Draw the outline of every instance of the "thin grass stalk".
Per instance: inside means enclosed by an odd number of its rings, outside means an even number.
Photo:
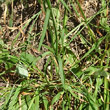
[[[104,110],[109,110],[109,96],[110,98],[109,93],[109,83],[107,78],[105,76],[104,81]]]
[[[94,33],[91,29],[89,25],[88,23],[87,25],[87,19],[84,13],[78,0],[76,0],[76,1],[81,12],[81,14],[84,19],[89,30],[91,36],[94,42],[95,42],[95,39],[96,37]]]
[[[57,32],[57,28],[55,24],[54,16],[53,15],[51,7],[52,9],[50,0],[47,0],[47,4],[49,9],[50,9],[50,12],[52,19],[55,32],[56,40],[56,50],[55,55],[56,53],[56,59],[58,56],[58,39]]]

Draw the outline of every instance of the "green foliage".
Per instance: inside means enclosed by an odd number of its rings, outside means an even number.
[[[4,3],[9,9],[9,4],[12,8],[7,10],[7,14],[6,16],[8,21],[5,28],[11,27],[10,31],[12,34],[16,30],[16,35],[13,35],[13,40],[5,39],[5,31],[0,39],[0,77],[4,83],[7,83],[7,85],[2,87],[0,85],[0,93],[3,97],[0,96],[0,98],[3,103],[0,108],[2,110],[40,110],[38,109],[47,110],[67,110],[71,109],[78,110],[109,110],[110,99],[109,94],[110,89],[109,85],[110,79],[109,80],[110,66],[110,39],[110,26],[108,22],[107,7],[109,3],[106,3],[105,0],[101,0],[101,9],[89,18],[87,18],[80,2],[76,0],[75,3],[71,0],[59,0],[54,2],[50,0],[40,0],[30,3],[30,1],[21,0],[19,4],[17,0],[8,1],[10,0],[0,0],[0,4]],[[36,7],[33,6],[39,6],[40,10],[27,17],[27,20],[19,26],[12,28],[14,25],[14,7],[11,6],[15,1],[24,8],[21,14],[23,14],[24,10],[28,10],[28,8],[34,7],[36,11]],[[16,76],[15,80],[10,78],[12,73]],[[97,25],[96,21],[97,15],[100,19],[98,20],[99,24]],[[1,31],[5,30],[2,24],[1,26]],[[33,32],[34,28],[37,28],[37,31]],[[39,25],[43,24],[40,29]],[[68,22],[73,23],[72,26]],[[8,18],[9,11],[11,12]]]

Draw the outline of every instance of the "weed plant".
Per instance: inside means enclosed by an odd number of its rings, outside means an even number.
[[[104,0],[100,0],[100,9],[93,15],[88,18],[86,17],[83,9],[80,0],[73,1],[71,0],[54,0],[56,1],[48,0],[28,0],[14,0],[10,1],[6,0],[0,0],[1,8],[4,7],[4,11],[0,16],[4,17],[3,18],[3,22],[1,19],[0,30],[0,86],[0,100],[1,110],[110,110],[110,94],[109,96],[110,89],[109,83],[110,83],[109,75],[110,73],[110,40],[109,6],[109,2]],[[21,14],[17,16],[21,17],[20,26],[15,26],[15,17],[14,13],[16,5],[17,6],[21,7]],[[23,16],[29,15],[29,13],[24,13],[23,10],[31,8],[37,7],[34,14],[28,18],[24,19]],[[6,38],[6,33],[9,33],[10,31],[15,34],[12,40],[9,40],[12,38],[10,34],[9,36],[11,38]],[[35,33],[32,29],[36,28]],[[71,21],[72,26],[68,23]],[[39,26],[37,29],[36,22]],[[5,84],[5,86],[2,85]]]

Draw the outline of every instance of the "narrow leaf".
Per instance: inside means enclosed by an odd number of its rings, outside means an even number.
[[[39,45],[38,49],[40,52],[40,49],[42,45],[46,32],[46,30],[47,28],[50,15],[50,10],[48,8],[46,12],[46,17],[44,23],[42,34]]]

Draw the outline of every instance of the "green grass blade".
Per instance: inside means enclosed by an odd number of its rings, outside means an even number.
[[[10,92],[9,96],[5,102],[5,103],[3,107],[4,109],[8,109],[11,98],[15,89],[15,86],[13,86],[12,90]]]
[[[34,103],[35,97],[33,97],[30,102],[28,110],[33,110],[31,109],[35,110],[37,108],[34,108],[35,103],[34,105]]]
[[[47,4],[51,12],[51,15],[54,29],[55,33],[56,41],[56,50],[55,48],[56,51],[55,53],[57,57],[58,55],[58,37],[57,33],[58,35],[57,29],[56,22],[52,11],[51,4],[50,0],[47,0]],[[51,26],[49,27],[50,31],[49,29],[50,33],[52,33]],[[54,38],[53,37],[53,39],[54,39]]]
[[[41,11],[31,17],[27,22],[22,28],[23,31],[26,27],[26,26],[30,25],[29,24],[35,17],[40,15]],[[11,48],[13,49],[13,45],[15,44],[17,40],[20,35],[21,32],[17,32],[19,33],[15,36],[15,38],[12,42]]]
[[[48,101],[46,97],[44,96],[43,95],[43,99],[45,110],[48,110]]]
[[[51,106],[53,106],[55,102],[56,103],[60,98],[62,94],[63,96],[64,92],[62,92],[64,91],[60,92],[55,96],[53,98],[51,104]]]
[[[71,13],[71,11],[68,6],[65,2],[64,0],[60,0],[66,9]]]
[[[42,34],[39,45],[38,49],[40,52],[40,49],[42,45],[46,32],[47,28],[50,15],[50,10],[48,8],[46,11],[46,17],[44,23]]]
[[[59,73],[61,80],[61,81],[63,85],[64,88],[65,82],[65,77],[63,69],[63,64],[62,60],[60,56],[58,56],[59,69]]]
[[[37,92],[34,94],[36,94],[35,99],[35,103],[36,109],[34,110],[39,110],[39,91],[35,91]]]
[[[104,81],[104,110],[109,110],[109,102],[110,104],[109,100],[110,102],[109,93],[109,83],[107,78],[105,76]]]
[[[17,89],[16,87],[16,91],[15,91],[13,96],[9,105],[9,110],[15,109],[13,108],[17,101],[17,99],[21,89],[19,86]]]
[[[101,43],[106,37],[105,35],[104,37],[103,37],[99,39],[98,40],[97,42],[93,44],[92,48],[80,59],[80,61],[86,57],[94,50],[98,48]]]

